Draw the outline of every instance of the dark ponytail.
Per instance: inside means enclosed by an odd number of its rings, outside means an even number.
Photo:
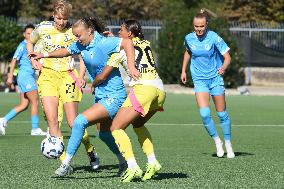
[[[141,39],[142,41],[144,38],[144,37],[140,23],[136,20],[127,20],[123,22],[123,24],[127,30],[131,32],[135,38],[136,37],[137,37]]]
[[[73,27],[77,27],[79,25],[84,25],[86,29],[87,28],[91,28],[92,30],[92,32],[97,31],[99,33],[104,33],[102,32],[106,31],[106,27],[104,22],[98,17],[87,17],[80,19],[73,24]]]

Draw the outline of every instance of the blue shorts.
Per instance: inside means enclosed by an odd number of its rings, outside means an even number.
[[[94,103],[99,103],[104,106],[104,107],[107,111],[109,115],[110,118],[113,119],[118,111],[121,107],[126,98],[127,97],[121,98],[123,97],[112,97],[106,96],[108,97],[100,98],[96,98],[95,96]]]
[[[17,77],[17,81],[19,88],[20,92],[23,93],[29,92],[35,90],[37,90],[38,89],[36,81],[36,77],[35,73],[23,73],[19,72]]]
[[[215,96],[223,95],[225,94],[225,90],[223,78],[221,76],[217,76],[217,77],[209,79],[202,79],[196,80],[192,83],[194,83],[194,89],[195,93],[202,92],[208,92],[210,95]]]

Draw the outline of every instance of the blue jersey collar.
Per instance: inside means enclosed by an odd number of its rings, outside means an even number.
[[[89,43],[86,47],[86,49],[88,49],[93,47],[104,37],[96,31],[94,31],[94,35],[93,39],[90,43],[90,45]]]

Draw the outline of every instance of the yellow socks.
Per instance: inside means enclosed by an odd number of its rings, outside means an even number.
[[[143,152],[148,156],[152,154],[154,154],[154,150],[151,136],[148,130],[145,126],[138,128],[134,128],[134,130],[138,138],[138,140],[142,149],[143,149]]]
[[[93,152],[95,148],[94,147],[90,142],[89,136],[88,135],[87,130],[85,130],[82,140],[82,142],[84,145],[87,153]]]
[[[134,156],[131,143],[129,138],[125,132],[125,131],[121,129],[119,130],[114,130],[112,133],[113,136],[117,145],[118,146],[121,153],[124,157],[126,161],[127,161],[132,158],[134,158]]]

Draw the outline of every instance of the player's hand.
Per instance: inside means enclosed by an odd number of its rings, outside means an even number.
[[[42,66],[41,63],[33,58],[31,58],[31,61],[33,68],[37,70],[41,70]]]
[[[13,82],[13,77],[12,75],[11,77],[9,73],[8,78],[6,82],[7,86],[11,86]]]
[[[183,71],[181,74],[181,80],[183,84],[186,84],[187,80],[185,71],[184,73]]]
[[[129,67],[129,71],[131,76],[134,80],[138,80],[140,76],[140,73],[135,67],[131,69]]]
[[[78,80],[80,88],[84,88],[86,86],[86,82],[83,78],[79,78]]]
[[[44,57],[45,56],[41,53],[39,53],[33,52],[29,54],[30,59],[32,59],[32,58],[36,60],[40,59]]]
[[[105,31],[104,30],[103,35],[109,37],[113,37],[115,35],[110,31]]]
[[[226,70],[222,67],[221,66],[218,70],[218,74],[220,75],[224,75],[225,71]]]

